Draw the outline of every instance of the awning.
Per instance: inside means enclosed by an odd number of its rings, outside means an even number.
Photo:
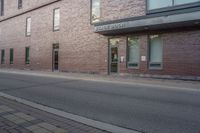
[[[132,18],[125,19],[107,22],[101,22],[94,25],[95,27],[93,32],[107,35],[105,34],[120,34],[125,33],[142,31],[151,30],[157,30],[173,28],[178,28],[182,27],[191,26],[200,25],[200,11],[191,11],[193,12],[175,14],[165,15],[159,15],[161,16],[155,15],[149,15]]]

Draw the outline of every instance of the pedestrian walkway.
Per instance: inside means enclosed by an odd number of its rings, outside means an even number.
[[[200,90],[200,76],[197,81],[183,80],[177,80],[157,78],[156,77],[152,78],[144,78],[127,75],[107,75],[93,74],[79,73],[75,73],[57,72],[39,71],[22,70],[14,69],[0,69],[0,73],[5,73],[18,74],[36,76],[49,77],[58,78],[62,78],[80,80],[84,80],[102,82],[110,82],[115,83],[130,84],[147,86],[160,87],[160,86],[169,88],[174,89],[196,89]]]
[[[69,119],[59,117],[49,113],[30,107],[26,105],[21,104],[15,101],[9,100],[5,98],[1,97],[0,98],[0,133],[106,133],[106,131],[103,131],[83,124],[73,121]]]

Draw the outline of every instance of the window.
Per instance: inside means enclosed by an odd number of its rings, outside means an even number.
[[[160,68],[162,67],[163,55],[163,45],[162,40],[160,36],[161,35],[151,35],[149,41],[150,44],[149,49],[150,56],[149,59],[150,63],[149,61],[150,68]]]
[[[31,17],[30,17],[26,19],[26,36],[31,36]]]
[[[31,48],[27,47],[25,49],[25,64],[30,64],[30,49]]]
[[[3,16],[4,14],[4,0],[0,0],[0,15]]]
[[[13,64],[14,58],[14,51],[11,47],[10,52],[10,64]]]
[[[5,64],[5,50],[1,50],[1,64]]]
[[[189,4],[187,3],[199,2],[200,0],[174,0],[174,5]]]
[[[56,31],[60,29],[60,9],[58,8],[53,10],[55,11],[54,12],[53,17],[54,15],[53,22],[53,31]]]
[[[93,23],[101,21],[100,20],[100,0],[91,0],[91,9],[92,7],[91,12],[91,22]]]
[[[172,0],[158,0],[160,1],[156,0],[148,0],[148,9],[150,10],[160,8],[172,6],[173,2],[172,4]]]
[[[140,51],[139,38],[137,37],[129,37],[128,40],[128,67],[131,68],[137,68],[139,67],[140,57]]]
[[[22,7],[22,0],[18,0],[18,9],[21,9]]]
[[[148,10],[150,10],[162,8],[175,6],[179,5],[192,3],[196,2],[200,2],[200,0],[158,0],[160,1],[156,0],[147,0],[148,8]]]

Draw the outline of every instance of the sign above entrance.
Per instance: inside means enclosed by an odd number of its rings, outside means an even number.
[[[120,23],[105,25],[95,27],[95,32],[109,30],[113,30],[126,28],[128,25],[124,22],[125,23]]]

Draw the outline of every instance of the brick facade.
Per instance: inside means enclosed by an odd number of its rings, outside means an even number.
[[[5,2],[5,13],[3,17],[0,17],[0,49],[5,49],[6,53],[6,63],[0,65],[1,68],[34,69],[32,70],[45,70],[52,71],[52,48],[53,44],[59,44],[59,71],[76,72],[103,73],[108,73],[108,64],[109,60],[108,55],[108,38],[118,37],[120,38],[119,51],[119,56],[126,56],[127,52],[127,36],[135,35],[139,36],[140,42],[140,56],[147,56],[147,61],[143,62],[141,60],[139,69],[127,69],[126,61],[119,63],[119,73],[140,74],[150,74],[173,75],[196,76],[200,76],[200,30],[196,28],[183,29],[168,31],[158,31],[152,34],[161,34],[164,43],[163,62],[163,68],[160,70],[150,70],[148,66],[148,36],[151,32],[132,33],[128,34],[108,36],[102,35],[94,32],[94,27],[90,22],[90,0],[78,0],[74,1],[70,0],[62,0],[39,8],[35,10],[29,10],[56,0],[36,0],[23,1],[23,8],[19,10],[17,8],[17,1],[7,0]],[[146,0],[123,0],[125,1],[101,0],[101,21],[106,21],[132,17],[142,16],[146,14]],[[61,12],[60,29],[59,31],[53,32],[53,9],[57,8],[59,7]],[[25,37],[26,23],[26,17],[32,17],[31,33],[31,37]],[[25,47],[30,46],[30,64],[25,66]],[[14,48],[14,64],[10,65],[9,62],[9,49]],[[25,12],[26,11],[26,13],[4,20],[5,19],[11,16]]]
[[[194,76],[199,76],[200,74],[200,30],[188,29],[187,31],[185,30],[179,31],[173,32],[175,31],[169,32],[170,31],[163,32],[159,32],[149,33],[149,35],[158,33],[161,34],[163,41],[164,46],[163,51],[163,68],[159,70],[151,70],[148,66],[148,60],[143,62],[144,61],[140,61],[140,65],[139,69],[135,69],[127,68],[126,66],[126,62],[121,63],[120,66],[120,72],[123,73],[143,74],[170,75],[180,75],[185,76],[183,75]],[[148,59],[148,35],[144,34],[138,34],[134,36],[139,36],[140,40],[140,56],[146,56]],[[126,43],[122,43],[119,48],[120,56],[125,56],[126,54]],[[126,37],[122,38],[124,42],[126,41]],[[132,35],[128,35],[126,36],[130,36]]]
[[[146,5],[145,7],[146,0],[116,0],[118,1],[110,0],[102,0],[101,5],[101,20],[104,21],[115,20],[124,18],[135,17],[145,15],[146,9]]]

